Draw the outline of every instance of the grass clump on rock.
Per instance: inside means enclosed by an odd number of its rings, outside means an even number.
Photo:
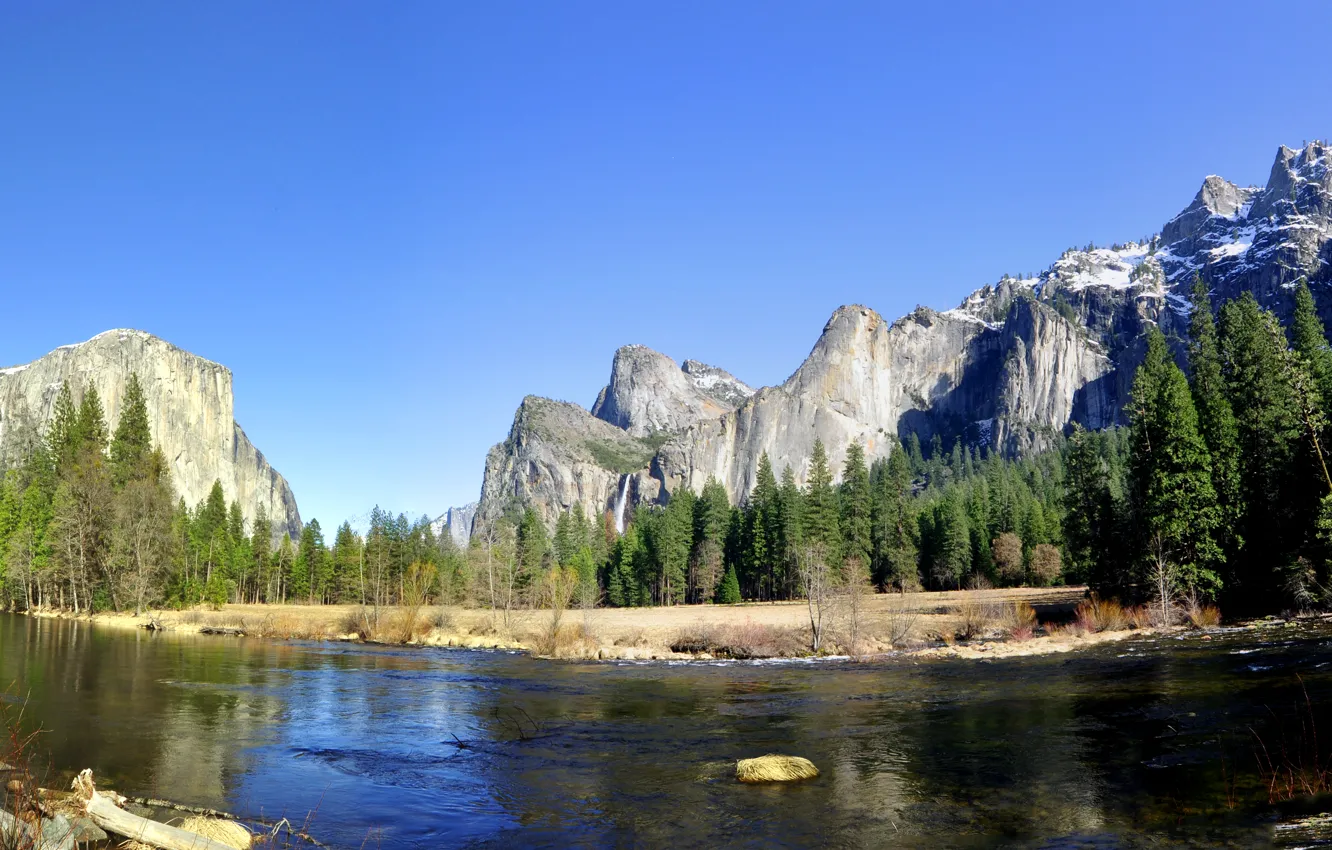
[[[783,782],[815,778],[819,775],[818,769],[807,759],[800,757],[771,754],[758,757],[739,760],[736,767],[736,777],[740,782],[749,783]]]

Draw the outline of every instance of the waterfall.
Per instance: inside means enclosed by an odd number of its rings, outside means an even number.
[[[627,494],[629,482],[629,475],[623,476],[621,488],[615,504],[615,526],[618,534],[623,534],[625,526],[624,523],[624,511],[627,500]]]

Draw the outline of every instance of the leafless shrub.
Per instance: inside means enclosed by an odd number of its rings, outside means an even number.
[[[883,622],[886,628],[886,636],[890,645],[895,646],[902,646],[908,642],[920,614],[919,610],[909,601],[904,593],[889,594],[886,606]]]
[[[614,645],[619,646],[638,647],[647,645],[647,635],[645,630],[640,627],[635,627],[628,630],[614,641]]]
[[[1089,598],[1079,603],[1075,611],[1076,620],[1085,632],[1121,631],[1128,627],[1129,619],[1122,605],[1117,600],[1103,600],[1093,593]]]
[[[1150,627],[1153,622],[1153,611],[1150,606],[1142,605],[1137,605],[1125,609],[1125,615],[1131,627],[1135,629],[1144,629]]]
[[[958,619],[956,635],[959,639],[967,641],[982,637],[992,630],[1001,613],[995,603],[970,596],[953,608],[952,612]]]
[[[1037,616],[1034,608],[1027,601],[1017,600],[1007,607],[1004,618],[1003,629],[1011,640],[1018,641],[1024,641],[1030,639],[1034,634],[1037,623]]]
[[[754,623],[748,620],[742,623],[716,626],[697,626],[681,632],[670,644],[671,651],[698,654],[707,653],[720,658],[749,659],[797,656],[806,648],[801,630]]]
[[[1182,607],[1183,614],[1193,628],[1200,629],[1214,628],[1220,625],[1221,617],[1219,609],[1214,605],[1204,603],[1196,594],[1192,594],[1184,600]]]
[[[846,563],[846,581],[837,590],[839,641],[847,654],[856,657],[864,654],[867,634],[869,602],[875,592],[867,570],[854,558]]]

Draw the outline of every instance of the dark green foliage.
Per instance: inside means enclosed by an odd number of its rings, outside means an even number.
[[[804,538],[807,543],[822,546],[828,560],[832,563],[840,562],[842,538],[836,493],[832,486],[832,475],[829,468],[825,449],[821,440],[816,439],[812,451],[804,501]]]
[[[1277,603],[1279,583],[1277,572],[1282,564],[1293,563],[1309,523],[1308,511],[1298,510],[1293,464],[1301,435],[1299,403],[1290,381],[1286,339],[1274,315],[1262,309],[1248,292],[1241,297],[1225,304],[1220,311],[1219,346],[1226,387],[1237,425],[1240,490],[1243,509],[1237,526],[1244,545],[1238,557],[1231,559],[1226,577],[1230,601],[1242,606],[1266,607]]]
[[[1102,432],[1090,432],[1076,425],[1066,447],[1066,472],[1063,531],[1065,536],[1067,556],[1065,572],[1070,581],[1084,581],[1108,598],[1127,595],[1132,577],[1122,567],[1127,557],[1121,525],[1127,509],[1124,497],[1124,470],[1126,463],[1126,429],[1113,429]]]
[[[855,559],[862,569],[867,569],[871,561],[871,492],[869,471],[865,463],[864,449],[859,443],[853,442],[848,446],[839,492],[841,538],[843,556],[847,559]],[[958,466],[962,466],[960,449],[956,454]]]
[[[1150,328],[1146,356],[1135,377],[1130,401],[1132,497],[1136,539],[1142,544],[1145,570],[1168,570],[1173,585],[1186,593],[1197,593],[1210,598],[1220,589],[1221,580],[1215,569],[1222,555],[1214,536],[1222,520],[1212,482],[1211,457],[1198,428],[1198,419],[1187,380],[1174,361],[1159,330]],[[1144,579],[1144,587],[1153,583]]]
[[[718,604],[736,604],[742,601],[739,583],[733,565],[728,565],[722,580],[717,589],[715,600]]]
[[[1200,277],[1195,277],[1192,295],[1189,354],[1190,384],[1198,419],[1198,425],[1211,457],[1211,476],[1220,514],[1217,540],[1226,557],[1235,557],[1244,544],[1237,529],[1244,511],[1239,465],[1239,430],[1227,390],[1213,313],[1207,290]]]
[[[145,398],[137,374],[131,373],[126,389],[119,420],[110,447],[113,478],[118,485],[122,485],[132,478],[146,474],[145,465],[152,450],[152,440]]]
[[[882,587],[911,588],[919,583],[917,561],[916,524],[912,502],[913,478],[907,453],[898,449],[892,452],[887,460],[876,461],[870,473],[871,503],[872,573],[874,582]]]

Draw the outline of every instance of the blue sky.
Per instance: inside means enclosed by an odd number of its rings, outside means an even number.
[[[519,400],[528,392],[592,404],[618,345],[633,342],[717,364],[755,385],[780,382],[798,366],[837,305],[862,302],[893,318],[921,303],[946,309],[1003,273],[1038,272],[1070,245],[1144,237],[1186,204],[1209,172],[1244,183],[1265,181],[1277,145],[1332,135],[1326,92],[1330,4],[1290,2],[1270,11],[1245,3],[1042,4],[427,2],[70,3],[58,0],[8,0],[0,10],[0,364],[18,363],[112,327],[140,327],[233,369],[238,421],[294,487],[303,515],[329,526],[376,505],[430,515],[478,496],[486,448],[504,438]]]

